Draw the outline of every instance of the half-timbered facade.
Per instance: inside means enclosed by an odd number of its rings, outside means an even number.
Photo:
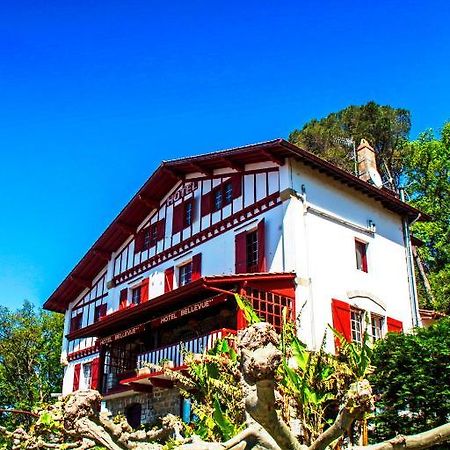
[[[402,202],[391,191],[376,187],[278,138],[264,143],[166,162],[159,167],[46,302],[45,308],[66,313],[62,359],[65,365],[63,393],[92,387],[101,390],[109,410],[125,412],[132,423],[150,422],[158,415],[168,412],[180,413],[180,397],[165,374],[145,367],[147,363],[169,364],[177,369],[183,370],[185,350],[200,353],[212,347],[217,339],[231,337],[246,324],[233,298],[234,292],[246,296],[260,316],[279,328],[283,309],[287,306],[292,318],[298,318],[298,334],[313,349],[321,344],[330,323],[350,340],[360,341],[364,324],[368,321],[374,340],[388,332],[411,328],[419,321],[408,243],[408,223],[421,217],[418,211]],[[327,347],[332,351],[334,344],[332,336],[326,336]]]

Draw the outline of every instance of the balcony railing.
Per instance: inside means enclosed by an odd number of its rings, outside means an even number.
[[[221,329],[199,337],[142,353],[137,356],[137,368],[141,369],[147,364],[161,365],[161,361],[171,361],[174,368],[184,366],[184,358],[186,353],[202,353],[213,348],[217,340],[225,338],[231,335],[235,335],[236,331],[229,329]]]

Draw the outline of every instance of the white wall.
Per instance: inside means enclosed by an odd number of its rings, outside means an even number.
[[[303,199],[290,199],[285,219],[297,244],[295,252],[297,253],[296,268],[300,283],[296,304],[299,312],[304,304],[301,336],[311,346],[316,347],[320,345],[327,324],[332,324],[331,300],[335,298],[381,314],[380,306],[364,297],[368,295],[374,298],[385,307],[385,315],[402,321],[405,329],[412,327],[412,317],[409,297],[407,271],[403,240],[401,218],[393,213],[383,208],[381,204],[323,175],[317,173],[293,160],[292,167],[287,166],[284,170],[290,171],[293,189],[299,193],[305,192]],[[355,254],[355,237],[368,243],[368,273],[357,270]],[[352,223],[354,227],[317,214],[312,210],[318,210]],[[376,233],[364,232],[370,219],[376,224]],[[332,338],[328,343],[332,347]],[[297,242],[301,242],[300,249]]]

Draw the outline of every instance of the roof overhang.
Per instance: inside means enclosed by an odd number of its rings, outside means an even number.
[[[402,216],[413,220],[419,217],[423,221],[430,217],[403,202],[392,192],[384,188],[380,189],[364,181],[309,152],[302,149],[282,139],[276,139],[270,141],[201,155],[163,162],[133,197],[48,299],[43,308],[63,313],[70,303],[77,298],[105,266],[110,255],[120,247],[136,230],[148,214],[150,207],[157,207],[160,201],[174,186],[188,174],[194,172],[213,173],[215,169],[228,167],[232,170],[242,171],[247,164],[269,161],[282,165],[286,158],[293,158],[318,171],[350,187],[379,202],[386,208]]]
[[[125,330],[150,321],[166,313],[202,300],[209,297],[215,293],[231,294],[246,286],[258,288],[275,290],[281,292],[295,287],[295,273],[254,273],[246,274],[226,275],[203,277],[186,285],[135,306],[120,310],[106,316],[99,321],[91,325],[75,331],[66,336],[69,340],[87,337],[104,337],[119,331]]]

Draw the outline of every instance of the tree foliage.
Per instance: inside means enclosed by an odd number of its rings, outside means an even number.
[[[62,337],[62,316],[54,313],[45,312],[41,310],[36,311],[31,303],[25,302],[23,306],[15,312],[0,306],[0,408],[5,409],[33,410],[37,406],[50,401],[52,392],[60,392],[63,372],[59,359]],[[5,413],[0,415],[0,424],[7,425],[11,427],[30,422],[30,416]]]
[[[380,105],[371,101],[364,105],[358,106],[352,105],[340,111],[331,113],[322,119],[312,119],[301,128],[290,133],[289,141],[317,155],[354,174],[354,163],[350,141],[351,139],[357,147],[362,138],[366,138],[375,150],[379,170],[384,177],[392,180],[394,187],[398,187],[403,170],[406,145],[411,125],[410,113],[407,109],[395,108],[388,105]]]
[[[414,234],[426,244],[418,249],[418,253],[424,263],[430,284],[433,297],[427,296],[426,292],[422,292],[422,306],[450,313],[450,122],[445,124],[440,137],[436,137],[432,130],[422,133],[417,140],[410,143],[405,162],[405,169],[404,174],[410,203],[432,216],[432,220],[428,222],[416,222],[413,227]]]
[[[390,334],[376,345],[373,356],[373,362],[377,369],[370,378],[375,394],[379,396],[377,404],[377,412],[373,419],[374,427],[373,439],[385,439],[393,434],[400,433],[406,434],[422,432],[427,429],[441,425],[450,420],[450,318],[444,318],[428,328],[417,329],[413,334]]]

